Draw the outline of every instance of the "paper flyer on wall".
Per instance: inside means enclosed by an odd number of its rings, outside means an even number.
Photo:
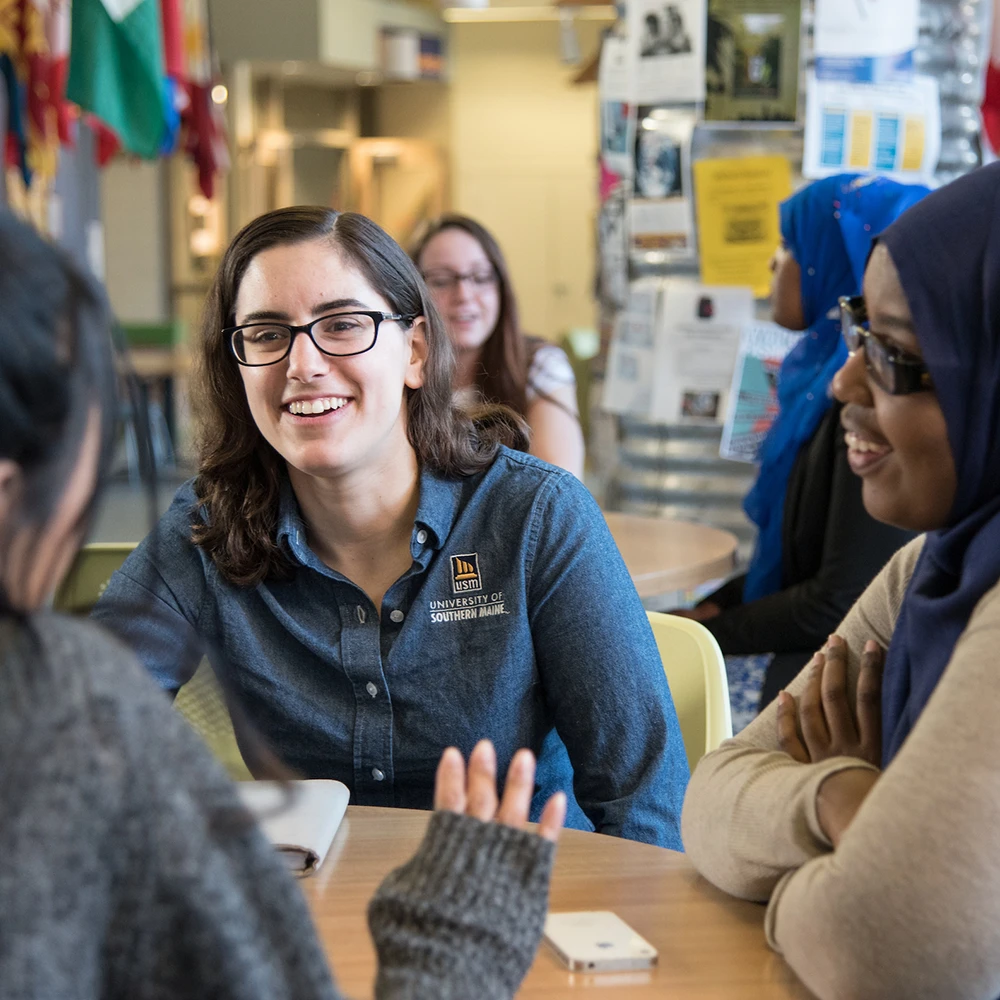
[[[691,140],[695,123],[694,112],[678,109],[641,106],[638,110],[635,145],[633,199],[630,205],[629,227],[632,250],[656,251],[658,263],[693,257],[695,241],[691,185]]]
[[[912,74],[919,33],[919,0],[816,0],[814,27],[815,72],[819,79],[866,83],[882,83]]]
[[[652,389],[651,419],[661,423],[717,423],[722,419],[731,382],[741,328],[753,319],[754,303],[750,288],[708,286],[676,279],[666,281],[660,306],[660,318],[656,332],[653,363],[655,374]]]
[[[791,194],[791,174],[789,162],[784,156],[700,160],[693,165],[699,238],[699,253],[702,281],[708,285],[747,285],[761,298],[768,293],[770,282],[769,261],[780,241],[778,204]]]
[[[628,296],[628,245],[626,192],[622,185],[618,184],[611,188],[601,201],[598,217],[598,297],[604,304],[617,308],[625,308]]]
[[[601,101],[628,103],[633,100],[633,50],[625,37],[611,33],[605,36],[602,42],[598,70],[598,92]]]
[[[907,83],[874,85],[823,81],[810,74],[807,86],[806,116],[802,173],[807,178],[818,178],[846,171],[877,172],[904,182],[928,182],[932,180],[941,149],[941,119],[938,82],[936,78],[916,75]]]
[[[634,98],[640,103],[670,102],[674,103],[701,102],[704,98],[704,76],[706,0],[629,0],[627,7],[627,35],[629,45],[634,53]]]
[[[796,121],[798,102],[800,22],[800,0],[709,0],[707,22],[705,119],[720,121]]]
[[[727,405],[720,450],[720,457],[743,462],[758,462],[761,445],[778,413],[777,378],[783,360],[803,335],[769,322],[755,321],[743,327],[740,335],[738,351]]]
[[[629,290],[627,308],[616,316],[609,350],[602,402],[603,409],[612,413],[648,416],[651,410],[654,378],[654,347],[661,283],[659,279],[644,279],[632,283]]]

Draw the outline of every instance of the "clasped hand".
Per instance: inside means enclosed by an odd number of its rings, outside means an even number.
[[[841,638],[832,635],[824,650],[812,657],[807,682],[797,705],[794,697],[784,690],[778,695],[777,730],[779,747],[800,763],[813,763],[838,756],[854,757],[878,767],[881,759],[881,685],[885,651],[872,639],[866,643],[861,659],[855,710],[849,704],[847,684],[847,647]],[[834,848],[838,846],[861,805],[879,778],[879,771],[851,767],[833,773],[823,780],[817,792],[816,809],[819,825]]]
[[[808,667],[809,673],[806,685],[798,700],[784,690],[779,694],[777,708],[777,735],[780,748],[796,760],[805,763],[822,761],[836,756],[854,756],[878,767],[881,759],[881,684],[885,652],[873,639],[866,642],[861,658],[855,709],[849,704],[847,680],[847,646],[839,636],[831,636],[823,650],[815,654]]]

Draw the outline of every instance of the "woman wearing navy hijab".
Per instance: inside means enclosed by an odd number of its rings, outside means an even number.
[[[900,551],[872,583],[825,646],[772,706],[739,735],[699,763],[685,801],[682,830],[689,857],[704,875],[731,894],[769,902],[765,924],[770,942],[818,997],[996,999],[1000,994],[1000,729],[995,716],[1000,683],[1000,230],[1000,163],[976,171],[927,197],[881,234],[865,272],[864,297],[844,302],[844,332],[853,353],[834,380],[852,469],[861,479],[865,506],[874,517],[923,534]]]
[[[711,595],[687,615],[703,622],[715,636],[724,654],[732,655],[774,653],[761,694],[760,707],[768,705],[836,626],[881,567],[911,535],[870,518],[862,505],[860,483],[851,472],[839,423],[840,409],[829,392],[830,382],[848,355],[840,331],[838,298],[859,292],[872,237],[929,192],[926,187],[899,184],[884,178],[839,175],[812,183],[782,204],[780,222],[782,243],[772,262],[771,306],[775,321],[790,329],[807,331],[781,365],[778,381],[779,414],[763,444],[759,475],[743,506],[759,530],[749,570]]]

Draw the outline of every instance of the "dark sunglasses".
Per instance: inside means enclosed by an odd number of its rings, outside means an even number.
[[[933,389],[930,373],[923,361],[893,346],[878,335],[862,326],[869,321],[863,296],[842,296],[839,300],[842,334],[851,356],[864,347],[866,368],[875,383],[886,392],[893,395],[904,395]]]

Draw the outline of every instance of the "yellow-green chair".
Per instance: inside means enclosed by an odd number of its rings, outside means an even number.
[[[217,680],[207,661],[203,661],[190,681],[181,687],[173,703],[205,742],[235,780],[246,780],[252,777],[243,760],[236,741],[229,713]],[[55,597],[53,606],[64,613],[87,614],[105,590],[114,571],[118,569],[135,547],[135,543],[93,543],[81,548]]]
[[[703,625],[690,619],[654,612],[647,612],[664,667],[679,721],[688,761],[692,771],[701,757],[718,747],[723,740],[732,736],[732,722],[727,675],[723,655],[714,637]]]

